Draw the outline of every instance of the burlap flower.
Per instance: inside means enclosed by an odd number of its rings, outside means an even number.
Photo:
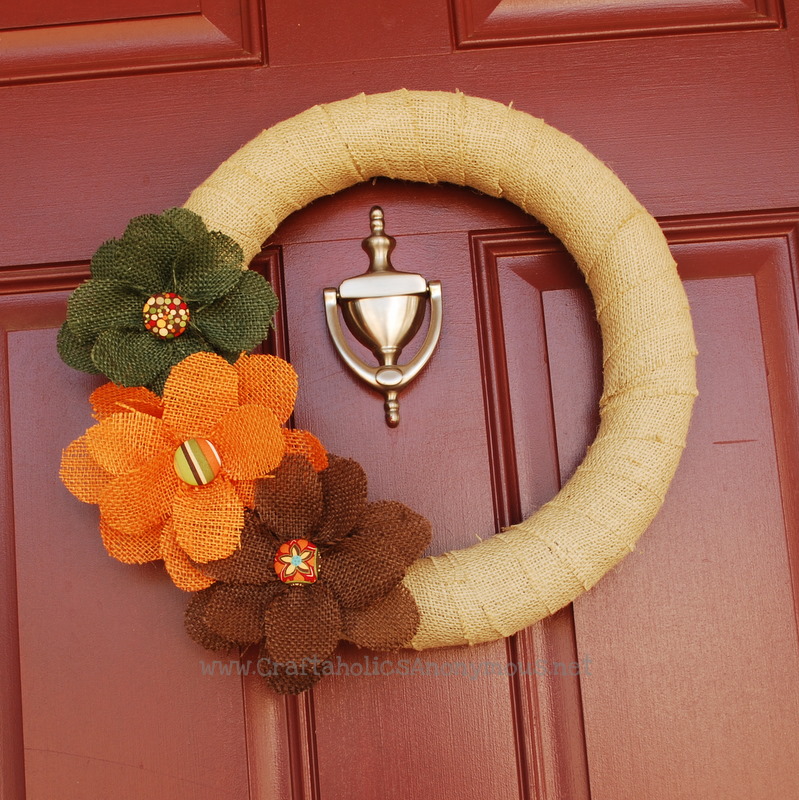
[[[82,501],[100,505],[102,539],[110,554],[125,563],[141,563],[162,558],[176,585],[188,591],[206,588],[214,579],[197,568],[196,564],[230,556],[239,547],[246,506],[253,506],[255,480],[272,472],[287,453],[301,453],[319,470],[328,465],[325,450],[312,434],[282,428],[292,411],[297,391],[297,376],[289,363],[268,355],[241,356],[233,366],[215,353],[195,353],[174,367],[166,382],[163,399],[144,388],[126,389],[109,383],[94,392],[91,399],[98,422],[64,451],[60,476],[66,487]]]
[[[367,503],[367,479],[358,463],[329,454],[329,466],[318,474],[304,457],[289,454],[271,478],[256,481],[255,510],[248,511],[239,550],[228,558],[203,564],[200,569],[218,581],[192,598],[186,612],[187,630],[198,643],[211,650],[261,643],[261,664],[272,687],[280,693],[298,693],[312,686],[324,673],[323,666],[341,638],[372,649],[397,649],[412,638],[420,621],[413,597],[401,582],[407,567],[421,555],[431,539],[430,522],[400,503],[391,501]],[[284,583],[278,576],[274,557],[284,550],[297,568],[310,562],[309,545],[318,548],[318,579],[300,584]],[[287,544],[302,540],[295,553]],[[286,577],[297,578],[302,569]]]
[[[278,302],[269,284],[256,272],[244,270],[241,246],[220,232],[209,232],[199,216],[185,209],[175,208],[158,215],[146,215],[132,219],[121,239],[105,242],[94,255],[91,266],[92,278],[77,288],[69,300],[67,319],[58,336],[58,350],[65,363],[84,372],[105,374],[114,383],[124,386],[147,386],[160,393],[170,368],[195,351],[215,351],[233,362],[242,351],[249,351],[265,338]]]

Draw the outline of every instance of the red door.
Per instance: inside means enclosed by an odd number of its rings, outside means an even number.
[[[267,0],[50,0],[0,8],[0,132],[3,158],[0,227],[2,551],[0,555],[0,780],[2,800],[126,800],[130,798],[510,798],[561,800],[799,798],[799,653],[797,648],[799,331],[796,290],[799,217],[799,124],[795,80],[799,2],[770,0],[571,2],[564,0],[405,0],[386,3]],[[507,641],[466,649],[409,654],[409,675],[370,675],[364,651],[340,648],[342,673],[300,698],[275,697],[256,675],[227,674],[182,631],[185,600],[157,565],[129,567],[107,558],[97,535],[95,509],[76,502],[56,480],[60,451],[90,424],[88,392],[97,382],[62,365],[54,350],[68,292],[87,274],[89,256],[104,239],[120,235],[129,217],[178,205],[225,158],[262,128],[320,102],[403,87],[462,91],[510,103],[571,134],[611,166],[664,225],[686,283],[699,341],[699,397],[687,452],[662,512],[633,555],[573,607]],[[512,206],[469,190],[377,181],[317,202],[286,220],[256,262],[285,292],[277,342],[302,376],[295,423],[316,432],[331,451],[359,459],[368,471],[373,499],[396,498],[431,518],[435,531],[431,552],[462,547],[535,510],[575,468],[594,433],[602,357],[590,300],[573,263],[539,225]],[[383,425],[380,399],[356,383],[336,357],[325,330],[320,292],[366,266],[359,245],[371,204],[381,204],[397,244],[395,264],[443,281],[446,313],[442,343],[429,369],[402,398],[403,422],[394,432]],[[508,663],[534,665],[525,675],[492,674]],[[467,663],[466,678],[443,675],[451,662]]]

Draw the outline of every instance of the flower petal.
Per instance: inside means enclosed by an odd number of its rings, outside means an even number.
[[[275,594],[286,590],[282,584],[272,584],[261,586],[221,584],[206,606],[204,616],[209,629],[226,639],[241,645],[248,645],[262,640],[263,636],[264,616],[267,605]]]
[[[117,247],[103,259],[103,266],[92,261],[92,272],[95,277],[111,277],[123,281],[148,293],[174,291],[174,282],[172,274],[172,260],[179,247],[186,241],[170,221],[162,216],[149,214],[131,219]]]
[[[176,475],[173,465],[173,454],[169,452],[158,455],[133,471],[115,477],[100,494],[99,501],[100,511],[111,527],[128,535],[142,535],[167,519],[171,512],[174,498],[184,485]]]
[[[325,553],[322,577],[344,608],[362,609],[383,597],[400,582],[408,566],[424,551],[431,539],[431,525],[425,518],[397,501],[383,501],[368,504],[354,532]]]
[[[418,629],[420,614],[412,595],[404,585],[400,584],[382,599],[361,610],[342,609],[343,637],[359,646],[377,650],[395,650],[410,642]]]
[[[319,519],[323,509],[323,499],[322,490],[318,477],[307,459],[298,455],[286,455],[273,477],[264,478],[256,482],[255,491],[256,509],[263,523],[272,530],[279,539],[313,538],[311,534]]]
[[[332,665],[329,659],[311,660],[299,664],[291,663],[287,665],[273,659],[270,654],[267,646],[264,642],[260,648],[259,659],[259,674],[263,675],[268,683],[274,691],[280,694],[297,695],[311,688],[326,674],[328,669],[332,672]]]
[[[253,405],[245,405],[233,410],[224,416],[210,433],[209,437],[219,451],[223,470],[232,478],[238,480],[252,480],[270,473],[280,464],[285,452],[285,442],[280,424],[271,411],[261,406]]]
[[[162,212],[161,216],[171,224],[175,229],[185,240],[190,241],[207,236],[208,230],[201,216],[185,208],[179,207],[175,207]]]
[[[167,521],[164,525],[160,541],[160,552],[167,570],[175,585],[185,591],[198,591],[206,588],[214,583],[214,579],[206,575],[197,568],[178,544],[171,521]]]
[[[324,510],[316,532],[314,541],[318,544],[334,544],[351,532],[366,508],[367,490],[367,480],[363,469],[357,462],[329,454],[328,459],[328,467],[318,474],[324,498]]]
[[[147,387],[159,396],[163,396],[164,389],[166,381],[172,368],[170,367],[158,373],[148,382]]]
[[[255,504],[254,491],[254,481],[244,481],[240,480],[235,482],[235,488],[244,505],[248,509],[253,509]]]
[[[160,340],[146,330],[137,331],[112,329],[104,331],[97,337],[91,352],[92,360],[96,367],[115,383],[124,386],[148,386],[155,377],[191,354],[210,348],[194,330],[188,330],[180,337],[170,340]]]
[[[93,277],[103,279],[116,277],[115,270],[115,266],[119,248],[119,240],[112,239],[103,243],[94,254],[91,260],[91,272]]]
[[[239,546],[244,519],[244,507],[234,488],[226,478],[219,476],[206,486],[192,488],[175,496],[172,511],[172,518],[178,544],[182,547],[193,561],[203,563],[224,558],[234,553]]]
[[[245,521],[241,536],[241,547],[228,557],[220,560],[209,561],[201,565],[202,572],[226,583],[257,584],[279,582],[273,563],[278,544],[268,532],[254,513],[248,511],[245,515]]]
[[[269,331],[272,318],[277,307],[277,299],[267,281],[258,273],[248,269],[239,272],[239,280],[234,288],[218,300],[194,314],[194,322],[207,340],[217,349],[228,351],[249,351],[265,339]]]
[[[320,561],[320,578],[330,589],[344,608],[361,609],[381,599],[401,581],[407,565],[386,540],[384,536],[357,531],[326,551]]]
[[[87,436],[83,435],[74,441],[63,451],[59,475],[61,480],[69,491],[80,500],[86,503],[98,504],[101,493],[112,479],[112,475],[101,467],[92,457],[89,450]]]
[[[161,417],[163,413],[163,402],[156,394],[143,387],[122,387],[110,382],[102,385],[92,392],[89,399],[93,409],[93,414],[96,419],[101,420],[113,414],[125,411],[137,411],[155,417]]]
[[[156,526],[142,535],[134,536],[127,535],[111,527],[106,519],[101,516],[100,521],[100,531],[104,546],[110,555],[121,562],[129,564],[141,564],[157,560],[161,558],[159,542],[160,538],[160,527]]]
[[[113,279],[93,278],[77,287],[69,298],[67,317],[70,330],[79,338],[92,339],[105,330],[121,328],[126,329],[141,329],[143,325],[143,298],[139,292]]]
[[[324,469],[328,466],[328,455],[322,443],[312,434],[308,432],[300,430],[288,430],[284,429],[283,434],[286,441],[286,453],[295,453],[303,456],[309,460],[316,471],[318,472]]]
[[[186,629],[191,638],[203,647],[209,650],[221,651],[230,650],[236,647],[235,642],[230,641],[211,630],[205,620],[205,609],[215,594],[220,589],[220,584],[215,584],[208,588],[193,594],[186,608],[184,621]]]
[[[238,376],[236,370],[220,356],[210,353],[195,353],[174,366],[166,382],[164,390],[164,420],[184,438],[206,437],[219,420],[238,406]]]
[[[239,377],[239,400],[241,404],[258,404],[270,409],[281,423],[285,423],[293,411],[298,389],[298,379],[296,371],[287,361],[271,355],[250,355],[242,354],[235,364]]]
[[[235,241],[221,233],[214,232],[187,242],[178,251],[173,263],[176,279],[177,292],[185,301],[206,303],[214,301],[231,291],[240,281],[242,274],[243,253],[240,247]]]
[[[428,520],[403,504],[396,501],[381,501],[367,504],[363,517],[358,521],[357,530],[367,538],[380,538],[388,543],[404,564],[408,566],[421,556],[430,543],[432,536],[432,527]]]
[[[323,661],[329,657],[339,640],[341,632],[341,618],[338,605],[332,594],[322,584],[316,583],[301,586],[289,587],[274,598],[267,608],[264,619],[264,631],[266,638],[266,647],[271,658],[284,664],[293,663],[299,666],[307,660]]]
[[[76,336],[66,321],[60,329],[57,338],[57,349],[60,357],[67,365],[75,369],[92,374],[99,374],[100,370],[93,362],[91,356],[93,344],[91,340],[87,341]]]
[[[86,435],[89,451],[94,459],[101,467],[114,475],[122,475],[141,466],[157,455],[167,452],[171,454],[178,445],[168,429],[160,418],[134,411],[113,414],[87,430]]]

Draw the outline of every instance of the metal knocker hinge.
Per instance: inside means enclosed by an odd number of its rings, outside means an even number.
[[[325,288],[324,296],[327,324],[333,343],[342,359],[357,376],[384,395],[387,425],[396,427],[400,420],[398,395],[419,373],[429,360],[438,343],[442,325],[442,291],[440,281],[426,281],[421,274],[398,271],[391,264],[390,255],[397,242],[384,232],[384,215],[381,207],[375,206],[370,211],[371,235],[362,241],[362,247],[370,256],[370,268],[363,274],[344,280],[338,288]],[[406,364],[397,363],[402,350],[417,334],[424,319],[426,302],[429,298],[431,311],[428,331],[418,353]],[[353,336],[374,354],[378,362],[377,366],[370,365],[353,352],[343,334],[338,311],[339,307],[346,323]]]

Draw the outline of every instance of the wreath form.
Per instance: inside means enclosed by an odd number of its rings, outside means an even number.
[[[562,608],[588,589],[630,552],[661,506],[683,451],[696,393],[695,366],[696,348],[688,303],[672,257],[659,226],[610,169],[570,137],[534,117],[496,102],[455,93],[399,90],[316,106],[261,133],[225,162],[193,192],[184,206],[202,217],[209,228],[227,234],[243,248],[246,265],[284,218],[316,199],[377,176],[428,183],[449,182],[509,200],[546,225],[575,258],[592,293],[602,334],[604,381],[598,433],[582,463],[558,494],[529,518],[469,548],[416,560],[403,579],[415,600],[422,620],[408,647],[419,649],[486,642],[509,636]]]

